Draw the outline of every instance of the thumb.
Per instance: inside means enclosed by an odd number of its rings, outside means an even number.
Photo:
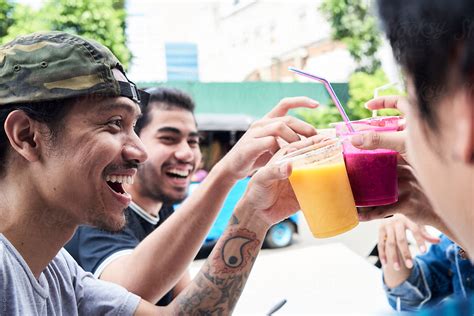
[[[391,132],[383,132],[383,133],[372,131],[366,133],[362,133],[354,135],[350,138],[352,145],[358,148],[371,150],[380,148],[393,150],[401,153],[405,153],[405,137],[406,139],[405,131]]]

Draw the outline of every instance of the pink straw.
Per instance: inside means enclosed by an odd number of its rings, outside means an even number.
[[[321,77],[316,76],[295,68],[293,67],[288,67],[289,70],[298,74],[309,78],[317,81],[324,84],[325,87],[339,111],[342,117],[345,122],[348,129],[351,133],[355,132],[354,128],[353,128],[351,123],[334,90],[328,80],[325,79]]]

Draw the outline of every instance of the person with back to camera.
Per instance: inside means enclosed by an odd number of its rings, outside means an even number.
[[[429,225],[437,228],[463,249],[472,263],[474,253],[474,151],[474,89],[472,85],[474,73],[474,33],[469,27],[474,19],[474,6],[470,0],[454,0],[449,2],[441,0],[378,0],[377,4],[382,23],[393,50],[395,58],[400,64],[407,83],[408,101],[400,97],[381,97],[367,103],[367,109],[398,108],[405,114],[406,130],[392,133],[369,133],[352,137],[352,145],[365,149],[384,148],[396,150],[400,153],[399,166],[399,202],[393,205],[371,208],[360,209],[358,218],[362,221],[385,217],[400,212],[419,225]],[[450,314],[469,315],[474,314],[474,298],[472,294],[451,301],[435,308],[421,311],[423,315],[444,315]],[[421,31],[428,25],[438,25],[440,32],[432,35]]]

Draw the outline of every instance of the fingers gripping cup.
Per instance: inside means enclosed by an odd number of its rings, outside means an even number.
[[[378,132],[398,131],[400,117],[376,117],[358,121],[352,121],[352,125],[356,132],[349,132],[344,123],[340,123],[336,124],[336,134],[343,137],[343,147],[345,163],[356,205],[362,207],[385,205],[395,203],[398,199],[397,166],[397,152],[392,150],[385,149],[367,150],[358,149],[352,145],[349,137],[343,136],[351,136],[360,133],[365,133],[372,130]]]
[[[341,143],[336,140],[329,140],[303,149],[285,156],[282,161],[290,161],[292,168],[292,173],[289,180],[307,222],[314,237],[323,238],[331,237],[347,231],[358,225],[358,217],[344,162]]]

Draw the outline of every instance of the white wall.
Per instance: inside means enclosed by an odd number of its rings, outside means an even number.
[[[214,37],[215,28],[213,24],[213,9],[214,3],[210,1],[164,1],[142,0],[127,0],[128,15],[127,23],[128,45],[134,55],[130,69],[130,77],[137,81],[162,81],[166,79],[165,42],[190,42],[197,43],[200,55],[201,46]]]
[[[218,65],[214,66],[209,62],[203,78],[209,80],[216,78],[233,81],[240,80],[257,68],[270,65],[273,58],[277,58],[292,50],[308,44],[328,38],[330,30],[328,24],[318,11],[321,0],[295,0],[291,1],[279,0],[259,0],[231,14],[225,6],[220,6],[218,24],[219,32],[218,32],[220,47],[211,51],[206,60],[222,63],[226,67],[227,73],[220,74],[222,67]]]
[[[165,81],[166,77],[164,42],[193,42],[197,44],[199,57],[199,75],[201,81],[241,81],[255,69],[269,66],[275,58],[286,57],[291,52],[297,53],[298,48],[330,38],[330,26],[318,9],[322,0],[240,0],[239,5],[233,6],[234,0],[210,0],[206,1],[176,0],[127,0],[127,7],[129,15],[127,22],[128,44],[134,56],[129,72],[132,79],[138,81]],[[347,81],[349,75],[356,66],[346,50],[339,48],[308,60],[306,69],[317,73],[333,81]],[[394,65],[390,49],[385,45],[380,53],[384,68],[392,79],[396,76],[397,70]]]

